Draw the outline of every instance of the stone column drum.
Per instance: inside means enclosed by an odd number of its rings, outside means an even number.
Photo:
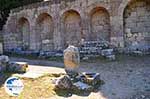
[[[67,49],[65,50],[64,51],[64,58],[65,70],[68,75],[72,77],[73,77],[77,76],[79,71],[78,70],[79,65],[80,61],[80,57],[78,48],[72,45],[69,45]]]

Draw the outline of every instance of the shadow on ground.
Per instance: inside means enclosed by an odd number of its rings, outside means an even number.
[[[0,73],[0,87],[2,87],[2,86],[9,77],[11,77],[12,73],[8,72],[2,72],[4,73]]]

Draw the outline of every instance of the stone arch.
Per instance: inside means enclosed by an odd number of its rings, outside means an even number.
[[[70,44],[74,44],[72,45],[78,46],[80,43],[82,37],[81,22],[81,17],[79,13],[75,10],[69,10],[65,12],[64,13],[62,17],[63,28],[64,30],[63,29],[64,35],[64,47],[67,47],[69,43]]]
[[[90,40],[104,40],[108,41],[110,40],[109,36],[110,38],[110,16],[108,12],[105,8],[101,7],[97,7],[93,9],[92,10],[90,13],[91,28],[91,31],[90,38],[91,36]]]
[[[36,20],[36,34],[37,32],[36,37],[36,44],[37,42],[36,46],[38,50],[46,51],[50,51],[54,50],[54,41],[53,43],[54,37],[54,32],[53,34],[54,30],[53,21],[51,16],[47,13],[43,13],[39,15]]]
[[[18,33],[19,31],[18,37],[17,37],[19,42],[18,42],[20,46],[21,47],[25,50],[28,50],[30,46],[30,24],[27,18],[23,17],[21,17],[18,21],[18,25],[17,23],[18,27],[17,25],[18,29]]]
[[[146,0],[131,0],[126,6],[123,13],[123,21],[124,31],[125,45],[128,47],[137,48],[135,49],[140,49],[142,48],[143,50],[143,47],[148,46],[150,47],[150,1]]]

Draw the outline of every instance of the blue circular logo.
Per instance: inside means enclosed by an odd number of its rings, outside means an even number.
[[[21,80],[17,77],[11,77],[7,79],[4,86],[5,87],[5,91],[10,95],[13,96],[18,96],[23,90],[24,86]]]

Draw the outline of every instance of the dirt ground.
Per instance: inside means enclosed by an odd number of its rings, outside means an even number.
[[[132,56],[120,56],[122,57],[118,57],[116,61],[111,62],[109,61],[105,61],[100,59],[92,60],[81,62],[81,64],[79,70],[82,72],[95,72],[100,73],[101,77],[101,79],[105,82],[100,88],[98,92],[93,92],[90,94],[86,96],[70,95],[72,96],[65,97],[57,96],[49,98],[52,99],[67,99],[65,98],[74,99],[150,99],[150,56],[136,56],[138,57]],[[49,67],[53,66],[55,67],[62,68],[64,67],[63,62],[59,62],[39,60],[31,60],[20,58],[11,58],[12,61],[25,61],[29,63],[30,65],[34,65],[38,68],[38,66],[44,66]],[[41,68],[39,69],[36,69],[37,73],[38,71],[42,72],[41,71],[45,72],[45,70]],[[46,72],[51,71],[51,69],[46,68]],[[53,71],[54,73],[54,68]]]

